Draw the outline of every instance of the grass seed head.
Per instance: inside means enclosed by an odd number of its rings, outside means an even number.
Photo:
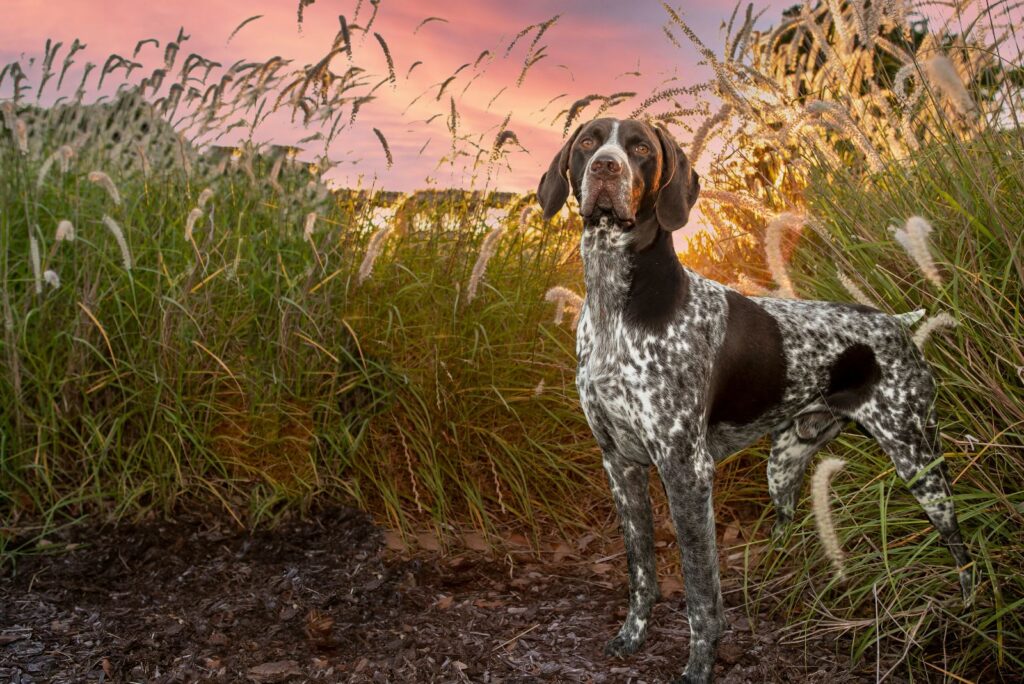
[[[214,193],[211,187],[206,187],[200,194],[197,200],[197,207],[201,209],[205,208],[206,203],[213,197]]]
[[[913,336],[913,340],[916,346],[923,351],[924,348],[930,336],[938,330],[954,328],[957,324],[957,320],[947,312],[942,312],[928,318],[915,332]]]
[[[370,239],[365,256],[360,265],[357,276],[357,284],[361,284],[367,280],[372,273],[375,262],[381,251],[386,238],[390,230],[390,225],[385,225],[376,232]]]
[[[832,563],[838,578],[843,579],[845,574],[843,562],[844,557],[838,537],[836,533],[829,502],[829,487],[832,477],[845,467],[845,461],[834,458],[825,458],[818,465],[812,477],[811,484],[812,505],[819,535],[826,555]]]
[[[203,210],[198,207],[191,209],[187,217],[185,232],[185,239],[191,243],[193,240],[193,234],[196,223],[203,215]]]
[[[90,171],[87,177],[89,181],[101,186],[105,189],[111,198],[115,205],[120,206],[122,202],[119,191],[109,176],[105,172],[98,170]]]
[[[30,235],[30,256],[34,279],[34,285],[36,294],[42,294],[42,278],[41,271],[40,250],[38,242],[34,235]]]
[[[76,235],[74,226],[71,221],[65,219],[60,221],[56,230],[55,239],[58,243],[64,241],[71,242],[75,240]]]
[[[924,276],[936,287],[941,287],[943,283],[942,278],[931,254],[928,237],[932,230],[931,224],[921,216],[911,216],[907,220],[903,229],[890,226],[889,230],[897,241],[918,266]]]
[[[29,151],[28,142],[28,129],[27,125],[21,118],[15,119],[14,132],[18,148],[22,155],[27,155]]]
[[[130,271],[132,267],[132,261],[131,256],[126,239],[120,225],[114,219],[108,215],[104,215],[102,219],[103,222],[114,237],[120,249],[125,270]]]
[[[843,272],[838,272],[837,276],[840,283],[855,301],[863,305],[875,308],[879,307],[860,289],[858,285]]]
[[[503,232],[503,227],[499,226],[490,231],[484,239],[477,259],[472,270],[466,293],[466,299],[467,303],[472,301],[476,296],[479,284],[482,279],[487,267],[488,263],[496,251],[499,242]]]
[[[312,242],[314,229],[317,219],[317,212],[309,212],[305,219],[303,235],[306,241]]]

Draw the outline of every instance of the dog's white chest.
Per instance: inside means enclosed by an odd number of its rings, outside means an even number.
[[[577,348],[579,360],[577,371],[577,384],[583,409],[592,426],[597,422],[616,432],[642,433],[651,427],[647,424],[652,416],[653,382],[643,348],[625,327],[618,316],[598,334],[585,310],[578,329]]]

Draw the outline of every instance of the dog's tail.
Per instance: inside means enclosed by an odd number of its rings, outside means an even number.
[[[906,327],[911,327],[918,323],[927,313],[924,309],[919,309],[913,311],[900,314],[895,314],[893,317]]]

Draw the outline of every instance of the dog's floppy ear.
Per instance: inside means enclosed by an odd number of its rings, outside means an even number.
[[[547,171],[542,175],[537,192],[538,200],[543,210],[544,219],[550,219],[563,207],[569,195],[570,187],[568,178],[569,162],[572,147],[582,128],[582,124],[575,131],[552,161]]]
[[[660,183],[656,199],[655,212],[660,227],[667,231],[674,231],[686,225],[690,210],[696,202],[700,189],[699,176],[692,168],[685,154],[671,136],[660,128],[654,127],[660,142],[663,162]]]

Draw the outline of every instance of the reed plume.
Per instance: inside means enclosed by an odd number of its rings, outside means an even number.
[[[110,177],[103,171],[96,170],[89,172],[87,177],[89,181],[94,183],[104,188],[111,198],[115,205],[120,206],[122,203],[120,193]]]
[[[932,256],[928,239],[929,234],[933,231],[931,224],[921,216],[910,216],[903,229],[892,226],[888,229],[897,241],[918,266],[923,275],[936,287],[941,287],[944,283]]]
[[[946,312],[941,312],[926,319],[925,321],[915,332],[912,339],[916,346],[923,351],[924,348],[929,338],[933,333],[943,329],[949,329],[953,328],[957,325],[957,321],[953,316]]]
[[[488,263],[493,256],[497,249],[498,244],[503,233],[503,228],[499,225],[489,232],[484,239],[477,259],[472,270],[466,293],[466,303],[473,302],[477,294],[479,284],[486,270]]]
[[[833,477],[845,467],[845,461],[834,458],[825,458],[818,465],[812,477],[810,486],[813,510],[819,535],[826,555],[833,565],[837,578],[841,580],[845,577],[844,556],[835,528],[829,503],[829,486]]]

